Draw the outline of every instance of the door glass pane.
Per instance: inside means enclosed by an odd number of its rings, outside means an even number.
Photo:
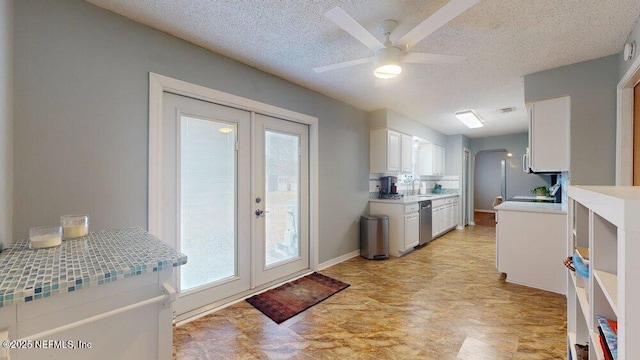
[[[299,198],[300,162],[299,149],[300,140],[298,136],[270,131],[265,131],[265,138],[265,176],[266,212],[265,246],[266,266],[300,257],[299,235]]]
[[[188,263],[180,268],[180,290],[184,291],[228,278],[236,275],[236,231],[235,201],[236,195],[236,178],[235,125],[226,123],[181,116],[180,151],[180,250],[188,256]]]

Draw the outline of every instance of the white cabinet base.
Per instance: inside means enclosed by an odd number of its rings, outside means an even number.
[[[567,224],[567,215],[560,213],[547,213],[498,210],[498,224],[496,228],[496,259],[498,271],[508,274],[506,281],[566,295],[566,269],[562,263],[566,249],[565,241]]]
[[[154,303],[89,323],[38,339],[33,339],[32,348],[10,350],[10,360],[44,359],[172,359],[172,309],[170,305],[166,307],[161,303]],[[24,303],[19,302],[0,308],[0,325],[9,329],[9,339],[16,340],[72,323],[161,295],[162,289],[160,284],[171,281],[173,272],[172,268],[124,279],[120,279],[111,283]]]
[[[418,208],[418,203],[408,204],[396,204],[390,203],[370,202],[370,214],[375,215],[385,215],[389,216],[389,252],[391,256],[399,257],[409,252],[413,251],[414,247],[419,244],[419,216],[415,212]],[[408,207],[414,207],[415,211],[408,211]]]
[[[458,220],[459,204],[458,206],[459,196],[449,197],[449,198],[434,200],[432,202],[432,235],[433,239],[442,235],[458,227]]]

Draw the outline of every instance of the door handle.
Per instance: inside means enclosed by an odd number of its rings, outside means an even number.
[[[255,212],[256,217],[264,217],[266,213],[270,212],[268,211],[263,211],[259,209],[258,208]]]

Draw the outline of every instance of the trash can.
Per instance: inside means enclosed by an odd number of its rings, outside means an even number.
[[[385,259],[389,258],[389,217],[386,215],[363,215],[360,220],[360,254],[363,258],[370,259]]]

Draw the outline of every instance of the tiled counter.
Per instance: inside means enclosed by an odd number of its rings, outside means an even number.
[[[28,240],[16,241],[11,247],[0,254],[0,331],[8,329],[10,340],[25,338],[40,333],[148,300],[163,295],[163,284],[174,284],[174,268],[186,263],[187,257],[140,228],[129,228],[116,230],[94,232],[82,238],[66,240],[58,247],[33,250],[28,248]],[[169,300],[161,303],[151,303],[129,311],[111,316],[51,335],[37,340],[53,340],[73,343],[73,348],[24,349],[11,351],[11,359],[80,359],[145,358],[170,359],[172,338],[172,309]],[[78,349],[80,342],[92,344],[90,348]]]

